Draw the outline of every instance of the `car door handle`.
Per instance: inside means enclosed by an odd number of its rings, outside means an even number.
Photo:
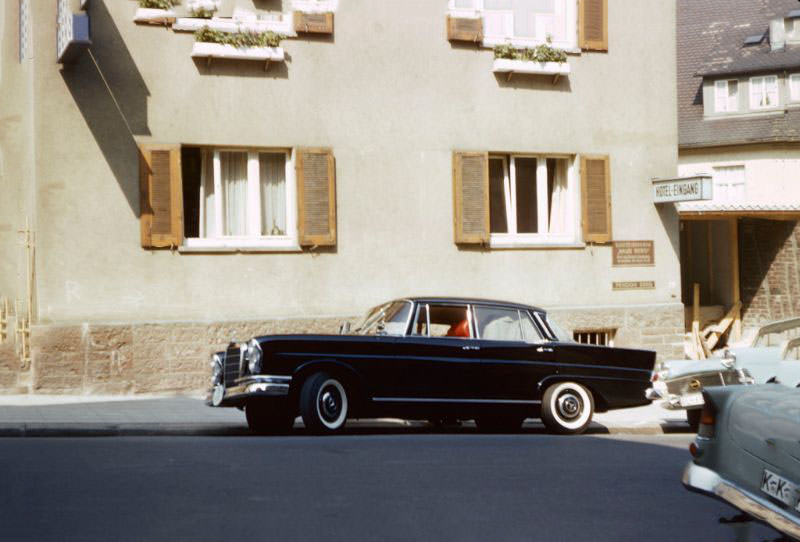
[[[462,346],[462,350],[480,350],[480,347],[478,346],[464,345],[466,346]]]
[[[540,346],[541,347],[537,347],[536,351],[539,353],[548,352],[553,352],[553,348],[548,347],[544,347]]]

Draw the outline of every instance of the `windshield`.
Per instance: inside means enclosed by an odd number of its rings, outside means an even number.
[[[367,314],[354,330],[355,334],[370,335],[386,335],[401,336],[405,335],[409,318],[412,308],[411,302],[407,301],[395,301],[370,309]]]
[[[543,314],[544,319],[547,324],[554,334],[559,342],[574,342],[574,341],[570,334],[563,329],[553,318],[550,314]]]

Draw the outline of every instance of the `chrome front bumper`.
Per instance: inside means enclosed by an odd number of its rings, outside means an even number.
[[[725,479],[712,470],[690,462],[683,471],[682,482],[686,489],[716,498],[731,505],[756,519],[768,524],[777,530],[796,539],[800,539],[800,519],[772,502],[766,496],[762,497],[742,488],[735,483]]]
[[[236,381],[236,385],[225,388],[222,400],[218,406],[239,406],[247,399],[262,397],[280,397],[288,395],[292,379],[292,376],[258,375],[254,375],[240,378]],[[212,402],[213,388],[207,397],[207,404],[214,406]]]

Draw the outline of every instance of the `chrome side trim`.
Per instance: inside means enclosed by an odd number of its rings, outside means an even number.
[[[493,399],[460,399],[438,398],[406,398],[384,397],[373,397],[372,401],[383,402],[414,402],[437,403],[466,403],[489,404],[541,404],[540,400],[515,400]]]
[[[800,539],[800,519],[784,509],[773,503],[765,497],[754,494],[735,483],[722,477],[712,470],[690,462],[684,470],[682,477],[682,483],[688,490],[707,495],[727,503],[758,520],[768,524],[779,531],[792,537]]]

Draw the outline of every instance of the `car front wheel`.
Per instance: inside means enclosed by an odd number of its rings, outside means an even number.
[[[339,379],[326,373],[316,373],[307,379],[303,384],[300,395],[300,410],[303,421],[307,429],[315,433],[331,433],[339,430],[345,425],[349,408],[348,396],[345,387]]]
[[[560,382],[551,386],[545,391],[542,402],[542,410],[541,419],[548,430],[562,434],[578,434],[583,432],[588,426],[592,418],[594,407],[592,394],[583,386],[574,382]]]

